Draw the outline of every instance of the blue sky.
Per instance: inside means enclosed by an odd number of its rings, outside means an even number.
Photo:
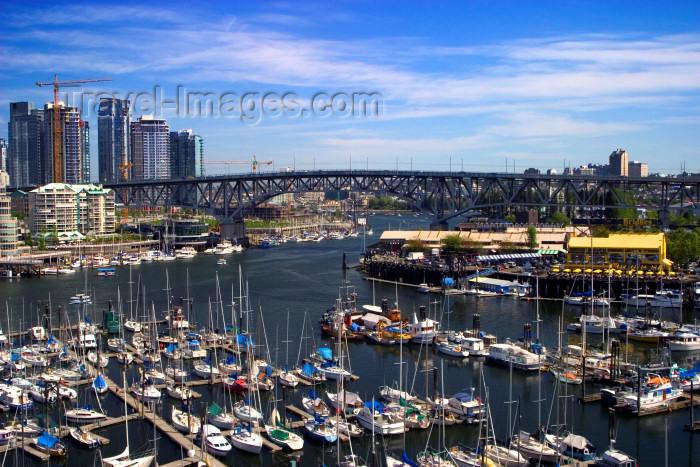
[[[626,149],[633,160],[648,162],[650,172],[678,173],[683,163],[689,172],[700,172],[700,9],[697,2],[546,1],[392,2],[236,2],[143,3],[80,3],[6,2],[0,29],[0,137],[6,137],[10,102],[28,100],[40,106],[52,99],[51,88],[34,86],[35,81],[51,81],[56,72],[60,80],[111,77],[113,81],[66,88],[68,103],[82,102],[84,114],[92,126],[92,174],[97,170],[97,125],[88,94],[98,92],[131,97],[140,109],[166,118],[172,130],[192,129],[204,138],[206,160],[271,160],[275,163],[260,170],[346,168],[493,171],[556,168],[606,162],[609,153],[618,148]],[[203,115],[151,102],[155,99],[174,100],[178,92],[209,93],[215,115]],[[360,110],[344,108],[345,96],[376,93],[378,114],[364,115]],[[247,165],[210,165],[207,174],[248,171]],[[324,107],[324,96],[337,96],[333,107]],[[248,107],[240,118],[239,102]]]

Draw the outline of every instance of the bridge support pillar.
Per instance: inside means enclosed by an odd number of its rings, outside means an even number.
[[[430,229],[433,230],[445,231],[449,229],[447,221],[432,221],[430,225]]]
[[[661,229],[668,229],[670,224],[670,215],[669,211],[665,210],[660,210],[658,214],[658,218],[659,224]]]
[[[226,239],[239,244],[245,247],[249,247],[249,242],[246,231],[245,222],[242,220],[235,220],[231,222],[222,224],[220,230],[221,239]]]

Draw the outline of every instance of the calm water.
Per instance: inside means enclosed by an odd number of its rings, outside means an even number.
[[[536,323],[537,304],[503,297],[477,300],[466,296],[451,297],[447,303],[429,304],[438,297],[418,294],[414,289],[366,282],[356,270],[341,271],[343,253],[347,254],[349,265],[358,261],[363,245],[362,235],[356,238],[310,243],[291,243],[269,249],[252,249],[227,257],[228,265],[218,267],[215,256],[200,255],[194,259],[163,263],[145,263],[132,268],[131,285],[128,268],[118,268],[116,278],[98,278],[92,269],[69,276],[32,278],[0,282],[0,296],[8,311],[0,316],[3,329],[25,329],[37,322],[37,302],[51,301],[52,306],[69,310],[68,317],[75,324],[79,308],[67,305],[69,296],[87,289],[95,301],[87,309],[88,316],[99,322],[109,299],[116,305],[120,293],[123,312],[142,315],[144,301],[148,309],[153,305],[159,318],[166,308],[168,283],[176,304],[181,297],[192,297],[194,319],[202,329],[209,321],[210,311],[214,321],[230,321],[232,296],[238,296],[240,265],[244,282],[248,287],[257,344],[268,344],[273,362],[293,365],[315,347],[330,344],[320,338],[318,320],[322,313],[333,305],[345,280],[356,289],[360,304],[379,303],[382,298],[398,302],[405,315],[424,305],[436,311],[440,320],[453,329],[471,328],[473,313],[481,314],[481,329],[496,334],[500,341],[521,336],[524,323]],[[565,388],[570,393],[555,397],[553,380],[548,373],[541,377],[513,373],[512,421],[525,431],[535,432],[539,426],[564,422],[577,433],[587,436],[601,452],[607,447],[607,408],[598,403],[583,405],[576,402],[582,388]],[[508,429],[509,369],[488,365],[478,359],[457,360],[410,346],[404,352],[408,385],[419,394],[432,393],[433,381],[421,370],[425,364],[443,369],[444,391],[448,396],[466,387],[479,388],[481,371],[489,388],[490,406],[498,439],[506,439]],[[623,413],[617,416],[617,447],[639,459],[640,466],[664,465],[667,438],[669,462],[676,466],[699,466],[700,441],[681,427],[690,420],[688,411],[636,418]],[[399,349],[349,342],[350,366],[360,379],[348,387],[369,401],[381,385],[394,383],[399,377]],[[546,346],[557,346],[559,318],[573,322],[580,311],[550,302],[540,304],[540,337]],[[365,241],[369,244],[378,241],[381,230],[428,228],[428,220],[411,216],[374,216],[370,220],[376,234]],[[301,465],[333,464],[337,446],[325,446],[306,439]],[[405,450],[413,457],[429,443],[436,448],[442,435],[436,426],[432,433],[411,431],[405,436]],[[474,447],[477,442],[477,426],[449,426],[444,434],[448,447],[459,443]],[[153,445],[153,426],[140,420],[129,424],[132,451]],[[225,461],[231,465],[273,465],[270,453],[264,450],[258,457],[233,450]],[[124,450],[124,427],[115,427],[98,432],[112,441],[101,450],[108,457]],[[204,395],[192,405],[200,414],[212,400],[224,406],[224,391],[201,386],[195,389]],[[166,438],[157,438],[159,464],[181,458],[180,449]],[[65,439],[69,452],[67,462],[91,465],[99,454],[78,448]],[[654,357],[655,348],[638,344],[628,348],[630,360],[642,363]],[[99,401],[107,415],[122,415],[124,407],[117,398],[108,394]],[[378,440],[380,453],[385,447],[399,454],[404,444],[404,437]],[[308,389],[300,387],[285,394],[287,401],[298,404]],[[353,442],[354,452],[369,458],[370,441]],[[106,372],[115,381],[121,381],[121,368],[113,361]],[[166,399],[156,410],[169,420],[172,400]],[[34,464],[33,459],[9,455],[7,461]],[[263,409],[267,411],[275,394],[262,394]],[[126,373],[129,384],[139,376],[133,364]],[[580,336],[563,334],[570,343],[579,343]],[[97,405],[94,394],[79,402]],[[36,414],[47,411],[37,403]],[[587,393],[600,389],[589,384]],[[288,331],[290,341],[288,349],[284,342]],[[217,298],[217,278],[222,301]],[[55,408],[48,414],[56,420]],[[328,389],[335,392],[335,383]]]

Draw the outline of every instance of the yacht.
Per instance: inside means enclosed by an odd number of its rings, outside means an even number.
[[[669,349],[672,351],[691,351],[700,350],[700,333],[696,333],[687,331],[679,330],[672,337],[668,342]]]
[[[185,246],[175,252],[175,257],[178,259],[183,259],[192,258],[197,255],[197,254],[196,250],[192,247],[188,246]]]
[[[664,289],[651,294],[623,295],[621,298],[624,305],[639,307],[643,308],[648,304],[653,308],[679,308],[682,304],[682,293],[680,290]]]
[[[489,348],[489,353],[487,359],[496,363],[507,365],[513,364],[513,368],[521,370],[535,371],[540,369],[542,365],[542,360],[541,356],[531,352],[511,343],[502,343],[500,344],[492,344]]]

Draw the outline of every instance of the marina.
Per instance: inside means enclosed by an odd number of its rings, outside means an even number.
[[[227,265],[217,265],[217,256],[199,255],[185,261],[143,263],[137,266],[118,266],[107,287],[92,269],[78,270],[75,275],[13,279],[0,283],[0,294],[6,299],[9,318],[0,319],[5,335],[15,339],[45,318],[44,302],[51,301],[53,332],[58,339],[63,318],[63,333],[77,332],[86,315],[92,323],[102,323],[108,300],[128,319],[134,317],[145,323],[157,323],[161,335],[173,335],[163,318],[170,297],[183,304],[186,319],[196,325],[189,332],[197,332],[205,358],[218,362],[230,356],[245,367],[246,352],[234,342],[214,345],[207,337],[208,323],[218,323],[219,334],[229,325],[245,329],[238,306],[245,294],[255,304],[248,315],[257,357],[271,363],[273,377],[288,364],[291,369],[323,346],[337,351],[337,340],[322,337],[318,320],[339,298],[339,287],[348,283],[353,285],[359,306],[366,304],[379,305],[383,299],[409,319],[424,306],[429,316],[449,330],[470,330],[478,314],[482,331],[495,334],[499,343],[522,337],[524,324],[531,324],[532,340],[537,340],[535,328],[539,323],[539,341],[547,348],[557,347],[559,319],[577,323],[581,310],[554,300],[527,301],[508,296],[483,299],[467,295],[445,297],[419,293],[415,287],[404,287],[392,281],[369,281],[356,269],[341,270],[344,252],[352,265],[361,258],[363,238],[351,238],[340,241],[293,243],[267,249],[250,249],[228,257]],[[487,386],[496,437],[507,439],[509,397],[517,401],[520,426],[536,434],[540,428],[556,424],[557,402],[564,404],[559,411],[559,421],[591,440],[600,454],[608,444],[606,407],[594,398],[607,384],[593,380],[591,373],[583,386],[557,385],[549,371],[515,371],[512,377],[513,395],[508,396],[509,366],[491,364],[483,357],[458,358],[436,352],[436,346],[414,344],[379,346],[349,339],[342,346],[342,359],[352,376],[346,384],[366,402],[379,397],[380,386],[398,384],[399,366],[403,367],[403,388],[423,403],[444,393],[446,397],[469,387],[484,400]],[[188,465],[203,456],[194,435],[182,434],[170,424],[171,409],[184,403],[163,395],[157,404],[143,405],[122,389],[122,365],[116,363],[116,353],[101,349],[110,360],[104,375],[109,391],[98,400],[108,418],[98,424],[82,425],[104,440],[102,448],[105,458],[124,449],[123,399],[130,407],[129,428],[132,450],[136,439],[144,448],[157,443],[158,465]],[[636,458],[640,466],[664,464],[663,440],[667,426],[671,460],[679,466],[693,466],[693,433],[683,430],[688,421],[687,399],[640,417],[619,409],[616,447]],[[188,376],[183,385],[192,388],[191,412],[202,417],[212,403],[225,407],[247,395],[223,390],[221,377],[197,378],[190,373],[199,360],[183,354],[182,363]],[[266,419],[272,407],[305,420],[314,415],[303,409],[300,401],[312,391],[327,403],[326,391],[337,393],[336,381],[328,380],[322,384],[260,391],[260,408]],[[435,432],[411,429],[405,434],[379,438],[379,451],[401,455],[403,449],[413,459],[435,439]],[[223,458],[209,458],[212,465],[271,465],[287,454],[264,437],[265,448],[259,455],[233,450]],[[643,366],[666,359],[663,348],[641,342],[624,343],[625,336],[618,336],[624,360]],[[336,458],[336,443],[319,443],[305,436],[301,465],[328,464]],[[455,424],[444,429],[447,446],[465,445],[475,447],[479,438],[478,424]],[[61,433],[68,447],[67,459],[85,464],[93,462],[93,452],[72,446],[64,426]],[[367,459],[370,454],[370,432],[351,440],[352,450]],[[691,368],[700,358],[691,352],[667,356],[684,368]],[[141,359],[125,368],[128,387],[141,380]],[[52,418],[60,417],[61,405],[34,404],[33,413],[49,412]],[[693,312],[667,310],[665,318],[693,322]],[[377,230],[388,227],[391,216],[372,216],[372,226]],[[69,304],[71,298],[81,293],[91,296],[92,303]],[[286,425],[302,434],[303,421],[291,417]],[[564,334],[568,344],[581,345],[582,334]],[[67,383],[85,391],[93,377]],[[600,346],[605,342],[603,336],[588,335],[588,343]],[[243,295],[239,290],[239,264],[248,289]],[[289,345],[287,358],[282,337],[289,331]],[[343,454],[349,452],[350,443],[341,437]],[[25,458],[30,464],[46,457],[31,455]],[[109,335],[98,333],[98,341],[104,346]],[[85,403],[98,404],[94,392]],[[155,383],[153,387],[164,391],[167,383]],[[5,413],[6,422],[14,417],[14,410]],[[286,327],[287,308],[292,318]],[[402,353],[405,364],[396,365]],[[132,333],[126,332],[125,339],[131,342]],[[46,356],[58,360],[58,352]],[[572,403],[580,397],[586,404]],[[256,370],[254,377],[266,374]],[[136,353],[131,343],[126,347]]]

